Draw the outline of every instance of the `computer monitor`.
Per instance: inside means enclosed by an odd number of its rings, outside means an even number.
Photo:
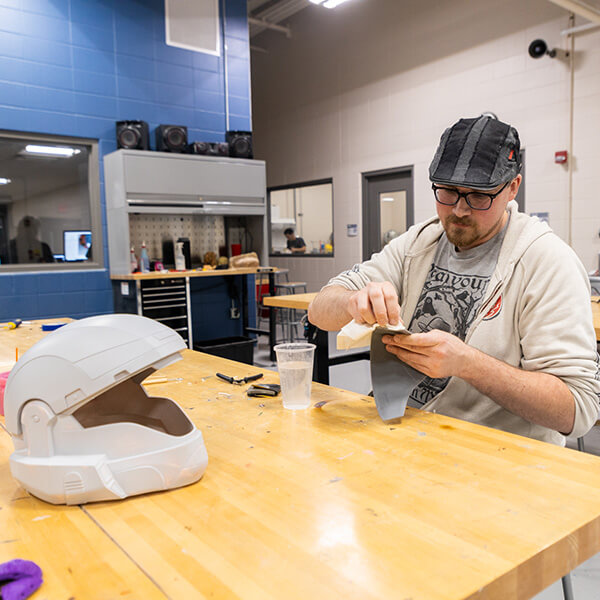
[[[88,254],[91,247],[91,231],[87,230],[72,230],[68,231],[64,231],[64,253],[65,261],[84,261],[89,259]]]

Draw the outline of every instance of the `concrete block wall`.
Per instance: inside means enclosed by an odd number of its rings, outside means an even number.
[[[498,2],[459,0],[443,4],[432,0],[374,0],[370,2],[349,2],[331,11],[317,6],[300,11],[289,24],[294,34],[290,40],[268,31],[254,42],[269,52],[252,54],[255,152],[258,158],[267,160],[269,187],[333,177],[335,258],[273,258],[270,262],[290,269],[290,279],[307,281],[309,290],[316,291],[333,275],[362,259],[362,202],[361,173],[413,165],[416,223],[434,214],[435,208],[427,170],[443,130],[458,119],[491,111],[518,128],[526,154],[525,200],[527,212],[550,212],[550,226],[566,241],[572,228],[572,245],[588,270],[596,268],[600,242],[600,210],[594,178],[600,155],[596,142],[600,133],[600,29],[578,35],[575,43],[573,216],[568,223],[568,175],[566,167],[554,163],[554,152],[569,147],[570,72],[568,62],[559,58],[530,59],[526,48],[533,39],[544,38],[550,47],[566,48],[568,39],[560,33],[569,26],[568,12],[544,0]],[[347,237],[346,224],[359,223],[359,237]]]
[[[164,0],[0,0],[0,129],[91,138],[99,140],[100,183],[104,253],[107,258],[103,155],[116,149],[115,120],[140,119],[148,121],[154,146],[153,130],[160,123],[187,125],[189,141],[224,141],[226,129],[251,130],[248,26],[245,0],[221,0],[222,33],[227,49],[228,99],[229,115],[226,111],[223,56],[214,56],[165,45]],[[112,312],[114,306],[107,268],[102,270],[69,272],[13,274],[0,272],[0,321],[11,318],[80,317]]]

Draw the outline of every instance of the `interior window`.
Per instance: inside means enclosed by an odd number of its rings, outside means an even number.
[[[91,140],[23,134],[12,132],[0,132],[0,271],[16,271],[89,268],[103,266],[98,187],[97,142]]]
[[[333,188],[332,179],[273,188],[269,189],[270,228],[271,240],[271,256],[286,254],[296,256],[333,256]]]

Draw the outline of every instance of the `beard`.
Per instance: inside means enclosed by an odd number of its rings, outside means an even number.
[[[449,215],[443,223],[444,230],[449,241],[455,246],[459,248],[468,248],[475,244],[478,240],[483,238],[484,236],[472,219],[467,218],[461,219],[453,215]]]
[[[475,219],[469,217],[459,218],[452,214],[448,215],[442,222],[447,237],[450,242],[460,250],[464,250],[469,249],[489,240],[501,230],[505,222],[504,220],[509,214],[505,211],[492,226],[484,231]]]

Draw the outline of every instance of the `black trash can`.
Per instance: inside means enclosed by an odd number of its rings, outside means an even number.
[[[253,355],[254,345],[257,340],[242,336],[235,336],[201,341],[194,344],[194,350],[236,361],[252,365],[253,363]]]

